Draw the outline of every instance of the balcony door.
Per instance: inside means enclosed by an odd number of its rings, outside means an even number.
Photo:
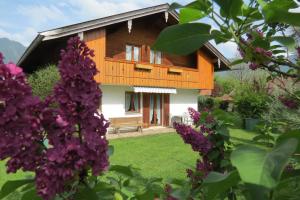
[[[168,126],[169,124],[169,94],[158,94],[150,93],[152,94],[147,93],[143,93],[143,119],[144,125],[145,127],[154,126],[161,126],[159,125]]]
[[[161,94],[150,94],[150,107],[149,111],[150,126],[157,126],[162,124],[162,98]]]

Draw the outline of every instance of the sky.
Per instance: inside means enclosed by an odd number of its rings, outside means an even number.
[[[63,26],[98,18],[133,10],[166,3],[171,3],[174,1],[162,0],[0,0],[0,38],[5,37],[19,42],[26,46],[28,46],[39,32]],[[225,43],[216,47],[228,58],[236,57],[237,54],[236,49],[236,45],[232,43]],[[183,5],[191,1],[187,0],[178,0],[177,2]]]

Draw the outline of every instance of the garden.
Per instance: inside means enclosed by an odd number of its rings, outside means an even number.
[[[237,44],[241,56],[231,63],[232,72],[227,76],[217,76],[212,97],[199,96],[197,111],[189,107],[188,112],[194,124],[173,123],[176,132],[137,138],[116,139],[108,141],[105,136],[109,123],[102,114],[97,113],[101,92],[93,77],[98,73],[92,58],[94,54],[78,36],[70,38],[67,46],[61,53],[61,58],[57,67],[51,66],[35,73],[27,78],[21,68],[11,63],[5,64],[0,53],[0,184],[1,188],[0,199],[45,200],[54,200],[139,199],[144,200],[165,199],[169,200],[224,199],[232,200],[253,199],[279,200],[284,199],[300,199],[300,49],[299,45],[300,31],[300,14],[291,11],[299,5],[291,0],[284,1],[278,0],[267,1],[261,0],[198,0],[186,5],[172,4],[171,9],[179,10],[180,24],[169,27],[162,31],[152,48],[175,54],[186,54],[194,51],[211,39],[217,44],[230,41]],[[218,28],[212,30],[211,26],[200,21],[204,17],[209,18]],[[51,74],[51,79],[42,78]]]

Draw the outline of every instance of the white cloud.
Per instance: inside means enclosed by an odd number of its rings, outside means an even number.
[[[48,6],[42,5],[22,5],[18,7],[17,6],[17,11],[22,15],[23,15],[29,19],[32,23],[33,26],[39,26],[48,22],[49,21],[53,20],[62,21],[67,21],[68,17],[57,7],[53,5]]]
[[[236,43],[233,42],[221,43],[217,45],[213,42],[211,43],[215,46],[216,46],[217,49],[226,57],[230,59],[230,58],[234,58],[239,56],[237,49],[237,47]]]
[[[29,28],[25,28],[21,33],[11,33],[4,30],[0,28],[0,38],[3,37],[9,38],[9,39],[17,41],[21,43],[26,46],[28,46],[36,35],[37,33],[37,32],[34,28],[30,27],[27,27]]]
[[[149,6],[156,5],[164,3],[166,3],[166,1],[160,0],[142,0],[144,1],[136,0],[123,1],[109,0],[111,1],[103,0],[84,0],[86,1],[78,0],[68,0],[69,5],[72,6],[72,10],[85,19],[90,18],[94,18],[107,16],[137,9]]]

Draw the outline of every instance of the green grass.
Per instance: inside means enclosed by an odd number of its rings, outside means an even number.
[[[185,178],[186,174],[185,172],[187,168],[192,168],[195,166],[195,162],[198,156],[196,152],[193,152],[189,145],[184,144],[181,138],[177,134],[173,133],[163,134],[159,135],[147,136],[136,138],[129,138],[114,140],[111,141],[111,143],[115,148],[115,152],[111,159],[111,164],[131,165],[140,168],[143,176],[150,177],[160,177],[165,179],[170,178]]]
[[[181,138],[175,133],[167,133],[165,134],[139,137],[135,138],[127,138],[112,140],[110,142],[114,147],[114,153],[110,160],[111,164],[126,165],[131,165],[141,170],[141,174],[146,177],[159,177],[164,178],[165,181],[170,178],[177,178],[182,179],[186,177],[186,168],[193,168],[198,157],[197,153],[192,151],[190,145],[184,144]],[[252,132],[250,132],[240,129],[229,129],[233,144],[256,144],[250,140],[256,135]],[[8,180],[12,180],[21,179],[27,176],[31,175],[27,173],[6,174],[6,171],[4,162],[0,162],[0,187]]]

